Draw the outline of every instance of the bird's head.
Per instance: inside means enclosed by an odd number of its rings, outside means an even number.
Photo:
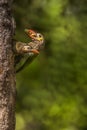
[[[34,41],[42,43],[44,42],[44,39],[42,34],[38,33],[33,30],[29,29],[25,29],[25,31],[30,38]]]

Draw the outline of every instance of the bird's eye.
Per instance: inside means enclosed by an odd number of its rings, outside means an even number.
[[[30,49],[30,47],[27,47],[27,49]]]
[[[39,37],[43,37],[40,35],[39,33]]]

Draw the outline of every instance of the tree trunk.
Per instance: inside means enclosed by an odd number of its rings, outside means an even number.
[[[14,24],[13,19],[11,15],[11,6],[12,0],[0,0],[0,130],[15,130],[15,90],[16,92],[15,86],[15,82],[14,59],[14,55],[12,49],[12,38],[14,31]]]

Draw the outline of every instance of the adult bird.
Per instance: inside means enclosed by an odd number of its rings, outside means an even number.
[[[16,50],[15,61],[16,72],[17,72],[21,71],[24,67],[31,63],[40,52],[40,51],[44,49],[44,38],[42,34],[30,29],[25,29],[25,31],[28,36],[31,40],[32,41],[28,43],[16,42],[15,49]]]

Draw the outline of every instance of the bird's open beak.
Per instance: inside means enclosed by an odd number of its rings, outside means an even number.
[[[39,51],[35,49],[32,49],[31,52],[33,52],[35,54],[39,54]]]

